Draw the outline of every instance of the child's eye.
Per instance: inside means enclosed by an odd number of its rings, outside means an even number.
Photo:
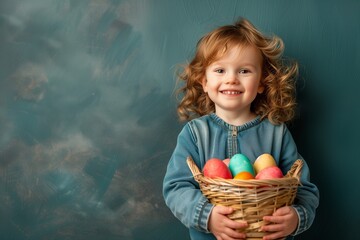
[[[239,73],[244,74],[250,73],[250,70],[246,69],[241,69],[239,72]]]
[[[216,69],[215,72],[218,73],[224,73],[224,70],[222,69]]]

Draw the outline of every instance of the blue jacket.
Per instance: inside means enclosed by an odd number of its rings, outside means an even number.
[[[216,239],[208,230],[208,219],[213,206],[202,194],[197,183],[194,179],[190,170],[186,162],[187,157],[191,156],[198,167],[202,169],[206,161],[211,158],[218,158],[222,159],[229,158],[237,153],[245,154],[253,163],[260,154],[269,153],[276,159],[278,165],[285,174],[290,169],[295,160],[302,158],[297,151],[297,147],[290,133],[285,124],[274,125],[266,119],[261,121],[259,117],[241,126],[234,126],[225,122],[215,114],[211,114],[193,120],[189,122],[184,126],[177,139],[177,143],[168,165],[163,184],[163,193],[165,201],[167,205],[175,216],[189,229],[191,240]],[[297,195],[293,206],[297,211],[299,218],[299,224],[297,230],[293,235],[297,235],[310,227],[314,219],[316,209],[319,203],[319,192],[316,186],[310,182],[310,176],[309,169],[305,161],[302,169],[301,180],[302,185],[298,189]]]

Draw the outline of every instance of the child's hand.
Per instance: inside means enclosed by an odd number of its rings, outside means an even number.
[[[215,206],[212,211],[209,218],[209,231],[213,233],[217,240],[224,240],[245,239],[246,237],[245,233],[240,233],[235,230],[245,228],[248,226],[246,222],[237,222],[232,220],[227,217],[227,215],[232,213],[233,209],[229,207],[219,206]]]
[[[292,207],[287,206],[277,209],[272,216],[266,216],[262,219],[265,221],[271,222],[271,224],[263,226],[260,230],[267,232],[272,233],[263,237],[264,240],[269,240],[276,239],[287,236],[294,232],[297,227],[298,223],[298,216],[295,209]]]

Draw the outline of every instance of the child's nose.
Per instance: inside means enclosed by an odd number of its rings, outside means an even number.
[[[239,81],[238,77],[236,73],[228,73],[228,75],[226,79],[226,83],[229,84],[238,84],[239,82]]]

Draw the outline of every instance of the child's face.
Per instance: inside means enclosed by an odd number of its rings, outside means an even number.
[[[226,54],[208,66],[203,81],[203,90],[208,93],[209,98],[214,102],[217,115],[226,114],[234,114],[251,117],[250,107],[257,94],[262,92],[263,88],[260,82],[262,75],[262,56],[259,50],[252,46],[245,46],[243,47],[234,47],[228,50]]]

